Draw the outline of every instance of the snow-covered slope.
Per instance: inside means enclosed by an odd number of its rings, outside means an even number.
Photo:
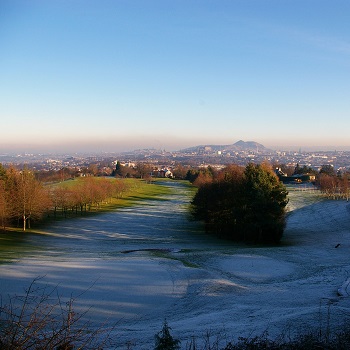
[[[45,276],[38,282],[56,288],[63,298],[73,295],[76,299],[75,306],[77,311],[89,309],[88,316],[97,323],[116,323],[115,334],[118,344],[124,344],[128,341],[138,343],[137,349],[148,349],[152,347],[155,333],[159,332],[165,317],[171,327],[174,337],[181,339],[183,347],[194,335],[199,341],[207,332],[225,342],[240,336],[258,335],[267,330],[271,336],[286,332],[291,333],[308,331],[311,327],[327,329],[340,327],[350,315],[350,299],[347,295],[350,275],[350,222],[349,203],[342,201],[316,201],[313,193],[291,193],[290,211],[284,237],[281,245],[274,247],[256,247],[236,244],[220,240],[205,234],[198,223],[187,221],[185,204],[189,201],[186,190],[179,185],[170,201],[157,201],[148,206],[139,207],[89,218],[59,222],[45,234],[27,237],[19,249],[20,253],[12,262],[0,264],[1,285],[0,290],[2,296],[21,294],[34,277]]]

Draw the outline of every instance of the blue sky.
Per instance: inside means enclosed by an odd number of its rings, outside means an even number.
[[[200,144],[230,144],[239,140],[256,141],[273,148],[335,148],[350,147],[350,1],[296,0],[232,0],[228,1],[124,0],[60,0],[34,1],[0,0],[0,106],[1,124],[0,151],[81,151],[115,151],[154,147],[172,150]]]

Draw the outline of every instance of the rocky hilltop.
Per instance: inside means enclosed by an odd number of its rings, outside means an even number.
[[[213,151],[215,152],[219,151],[232,152],[253,151],[259,153],[274,152],[263,145],[259,143],[252,141],[246,141],[240,140],[235,143],[228,145],[201,145],[188,148],[181,150],[181,152],[188,153],[200,153],[209,151]]]

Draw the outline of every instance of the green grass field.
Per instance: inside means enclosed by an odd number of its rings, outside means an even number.
[[[114,210],[119,208],[128,207],[142,203],[143,201],[152,200],[167,200],[166,196],[170,194],[172,190],[168,187],[161,184],[160,181],[154,181],[151,183],[147,183],[146,181],[138,179],[124,179],[120,181],[125,181],[127,188],[125,192],[121,198],[111,198],[109,203],[104,203],[99,210],[105,211],[109,211]]]

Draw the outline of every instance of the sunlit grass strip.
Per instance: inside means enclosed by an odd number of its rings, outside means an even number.
[[[110,181],[120,181],[124,183],[125,187],[123,191],[120,195],[109,198],[98,204],[92,204],[88,211],[81,212],[74,214],[74,212],[70,212],[67,216],[61,215],[54,216],[51,212],[43,218],[41,222],[36,222],[32,229],[28,229],[28,233],[42,233],[42,228],[57,220],[65,220],[71,218],[92,215],[109,212],[128,207],[145,204],[152,201],[159,200],[170,200],[169,196],[173,192],[172,188],[165,186],[158,181],[147,182],[141,179],[120,179],[110,178]],[[50,185],[51,186],[55,186],[56,188],[60,186],[72,189],[76,186],[79,186],[84,179],[76,179]],[[21,227],[7,227],[5,230],[15,232],[22,232]]]
[[[109,178],[110,181],[117,181],[122,183],[126,186],[120,195],[108,198],[98,205],[92,204],[89,212],[101,212],[112,211],[119,208],[128,207],[139,204],[142,202],[152,200],[166,200],[165,196],[172,194],[172,189],[166,186],[161,185],[158,181],[147,182],[141,179],[136,179],[132,178],[128,179],[121,179]],[[60,183],[52,185],[54,186],[60,186],[71,189],[79,186],[84,180],[84,178],[79,178],[74,180],[70,180]],[[93,178],[98,181],[99,181],[99,178]]]
[[[117,197],[110,198],[108,202],[101,205],[99,210],[104,212],[108,211],[112,211],[119,208],[130,207],[136,205],[142,204],[142,202],[156,200],[168,200],[167,196],[171,194],[173,190],[169,187],[159,184],[159,182],[155,181],[151,183],[147,183],[146,181],[138,179],[124,179],[119,181],[126,181],[127,189],[124,193],[121,198],[115,198]]]

